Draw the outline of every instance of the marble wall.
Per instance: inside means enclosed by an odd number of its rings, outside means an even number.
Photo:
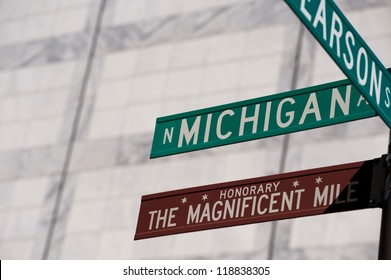
[[[373,209],[280,221],[133,241],[141,195],[188,187],[376,158],[387,151],[388,129],[379,118],[375,118],[260,140],[151,160],[149,156],[156,117],[277,93],[345,78],[318,44],[304,29],[283,1],[267,0],[21,0],[0,0],[0,259],[269,259],[376,259],[377,255],[381,210]],[[391,6],[388,0],[349,1],[339,0],[338,4],[386,67],[391,64],[388,46],[391,42],[390,17]]]

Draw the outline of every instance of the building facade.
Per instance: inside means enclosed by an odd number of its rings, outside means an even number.
[[[155,159],[149,159],[155,122],[158,117],[259,97],[346,78],[335,64],[306,30],[283,1],[268,0],[0,0],[0,259],[376,259],[379,240],[381,209],[370,209],[226,228],[133,241],[141,195],[190,187],[377,158],[387,152],[388,128],[378,117],[238,144]],[[391,43],[391,3],[387,0],[367,0],[357,1],[337,0],[337,4],[386,67],[391,65],[389,47]]]

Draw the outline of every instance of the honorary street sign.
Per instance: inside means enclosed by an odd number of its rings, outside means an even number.
[[[382,165],[379,159],[308,170],[258,178],[223,183],[185,189],[143,196],[141,203],[137,227],[134,240],[166,235],[232,226],[298,217],[374,207],[371,201],[375,192],[371,189],[371,185],[381,185],[384,180]],[[380,184],[372,181],[379,180]]]
[[[364,96],[387,125],[391,129],[391,77],[385,68],[333,1],[329,0],[285,0],[285,1],[332,58],[339,67]]]
[[[352,86],[348,79],[269,96],[238,102],[160,118],[157,119],[151,153],[151,158],[159,157],[202,149],[273,136],[356,120],[376,116],[375,112],[356,88]]]

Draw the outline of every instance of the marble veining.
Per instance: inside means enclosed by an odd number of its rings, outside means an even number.
[[[249,1],[242,3],[234,3],[230,5],[184,14],[170,15],[166,17],[116,26],[106,25],[102,31],[99,44],[101,52],[111,52],[125,49],[143,47],[166,42],[186,40],[187,39],[259,27],[267,25],[286,23],[296,20],[294,16],[282,1],[277,3],[273,0],[264,1]],[[89,38],[88,31],[84,31],[76,33],[27,42],[22,44],[5,45],[0,47],[0,69],[14,68],[74,59],[79,59],[85,56]],[[346,11],[362,9],[369,5],[374,6],[389,3],[385,0],[377,0],[375,1],[341,1],[341,7]]]

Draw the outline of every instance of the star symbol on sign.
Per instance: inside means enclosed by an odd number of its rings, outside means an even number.
[[[299,181],[297,180],[295,180],[292,185],[292,186],[296,188],[298,185],[299,187]]]
[[[182,205],[183,204],[187,203],[187,197],[183,197],[181,200]]]
[[[203,194],[205,195],[202,195],[202,200],[205,201],[208,199],[208,195],[207,194]]]
[[[322,177],[318,176],[316,179],[316,183],[319,184],[322,182]]]

